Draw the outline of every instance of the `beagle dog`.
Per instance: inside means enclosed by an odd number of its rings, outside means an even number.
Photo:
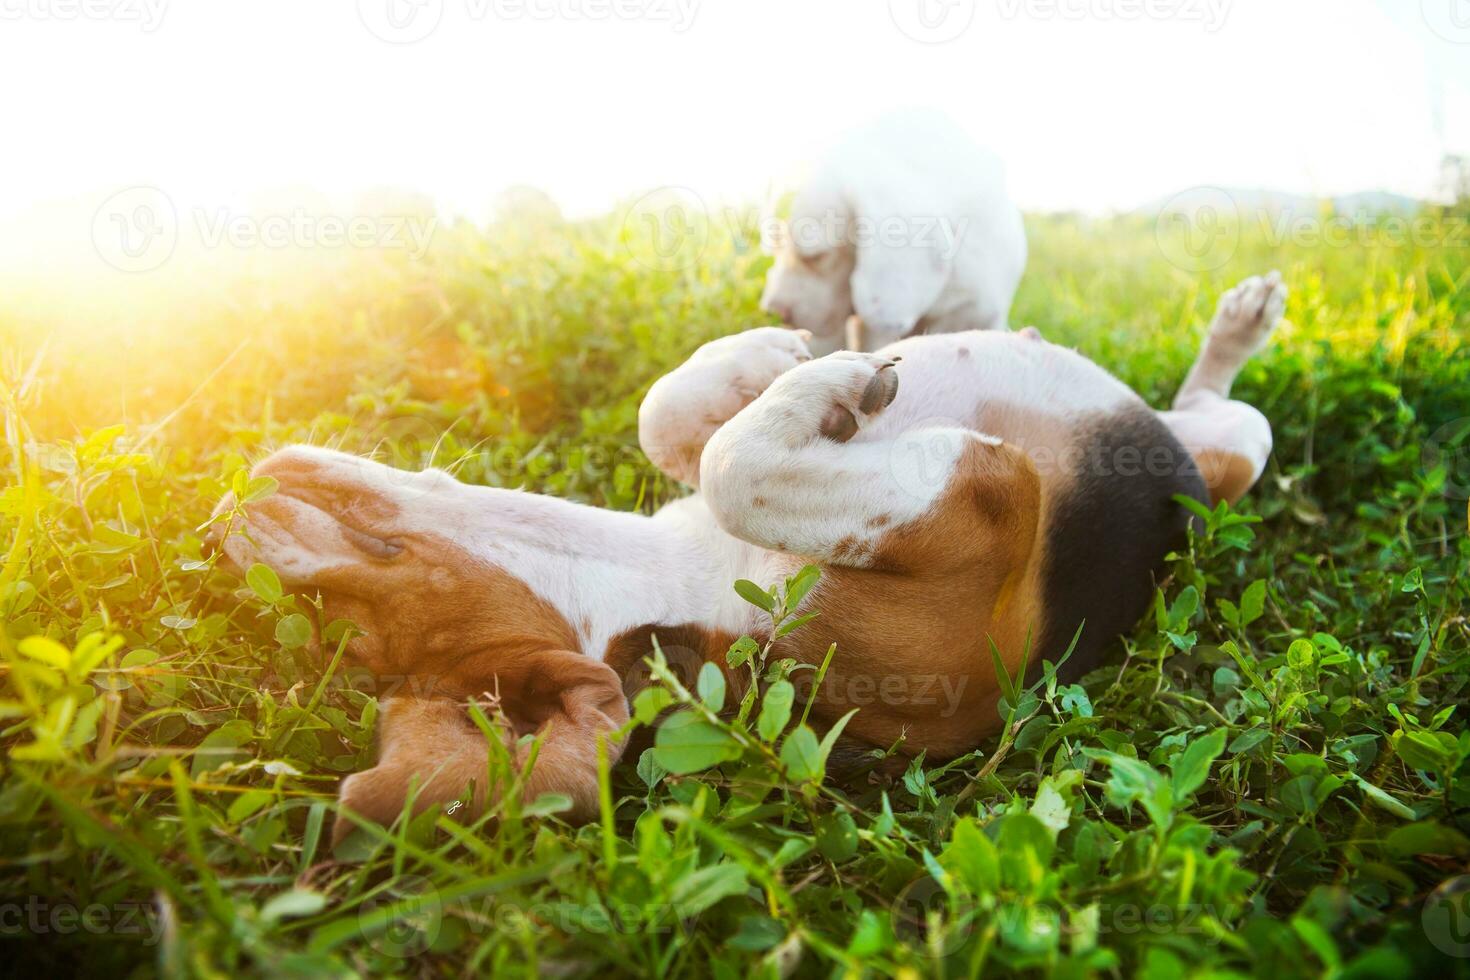
[[[760,307],[790,326],[811,331],[810,351],[819,356],[840,348],[871,351],[913,334],[1006,328],[1011,304],[1026,263],[1027,245],[1021,214],[1009,197],[1001,163],[940,112],[893,113],[852,132],[825,154],[790,198],[788,215],[763,222],[763,245],[773,256]]]
[[[698,490],[652,515],[612,512],[523,491],[465,485],[437,469],[411,473],[334,451],[300,446],[277,451],[253,470],[280,483],[276,494],[246,505],[246,524],[221,542],[226,556],[240,569],[265,561],[294,591],[320,594],[329,618],[349,618],[362,629],[348,653],[377,674],[418,677],[417,695],[383,702],[378,765],[343,782],[342,803],[365,818],[390,823],[411,797],[419,809],[466,800],[470,813],[485,806],[489,742],[469,718],[465,702],[491,696],[514,732],[542,734],[525,793],[560,792],[571,798],[573,820],[597,813],[597,742],[606,737],[611,760],[622,750],[613,735],[630,717],[625,683],[651,651],[651,637],[724,669],[726,650],[743,634],[765,640],[770,621],[730,588],[737,578],[772,583],[815,561],[823,574],[803,605],[822,614],[775,643],[775,655],[814,665],[837,646],[811,715],[827,725],[858,705],[845,734],[869,745],[940,758],[966,752],[999,726],[992,645],[1013,674],[1024,657],[1057,660],[1082,626],[1070,667],[1081,673],[1148,608],[1161,560],[1185,539],[1189,513],[1173,497],[1237,501],[1261,475],[1272,446],[1271,427],[1259,411],[1229,397],[1233,379],[1282,316],[1287,291],[1276,273],[1246,281],[1225,296],[1171,411],[1157,412],[1101,367],[1032,333],[971,332],[909,338],[873,354],[844,352],[813,359],[802,332],[769,326],[712,341],[651,387],[639,413],[640,441],[655,466]],[[505,752],[525,764],[532,740],[507,738]]]

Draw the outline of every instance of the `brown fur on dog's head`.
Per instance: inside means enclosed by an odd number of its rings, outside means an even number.
[[[627,720],[627,707],[614,671],[580,652],[575,630],[554,606],[500,561],[494,546],[503,540],[507,560],[513,553],[516,528],[497,526],[496,504],[513,502],[512,492],[468,487],[437,471],[409,474],[363,459],[309,447],[296,447],[275,453],[254,469],[252,476],[276,479],[277,493],[245,506],[246,521],[221,541],[226,556],[242,571],[258,561],[273,567],[290,590],[320,597],[327,620],[348,619],[359,629],[347,645],[350,658],[414,695],[383,714],[380,765],[343,783],[343,803],[375,820],[391,819],[402,807],[414,776],[420,781],[422,807],[459,798],[469,781],[478,778],[482,804],[488,747],[464,712],[465,701],[490,696],[515,734],[541,734],[547,741],[526,793],[533,795],[553,789],[573,797],[575,815],[595,806],[595,768],[587,769],[598,735],[608,735]]]

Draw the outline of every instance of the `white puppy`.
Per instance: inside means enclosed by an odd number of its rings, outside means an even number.
[[[1006,328],[1010,307],[1026,261],[1026,241],[1021,215],[1007,194],[1000,160],[978,146],[946,116],[930,110],[889,115],[848,134],[818,161],[791,199],[789,213],[763,222],[765,247],[775,255],[760,306],[789,325],[812,332],[811,352],[818,356],[845,347],[872,351],[911,334]]]

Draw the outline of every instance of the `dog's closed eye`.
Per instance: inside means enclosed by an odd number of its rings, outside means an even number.
[[[340,531],[348,541],[367,555],[380,560],[390,560],[397,557],[406,549],[400,540],[392,538],[381,538],[343,524]]]

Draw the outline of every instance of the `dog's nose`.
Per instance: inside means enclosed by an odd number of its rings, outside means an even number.
[[[789,325],[792,320],[793,312],[792,308],[789,304],[777,302],[770,302],[765,305],[765,311],[776,317],[784,324]]]

